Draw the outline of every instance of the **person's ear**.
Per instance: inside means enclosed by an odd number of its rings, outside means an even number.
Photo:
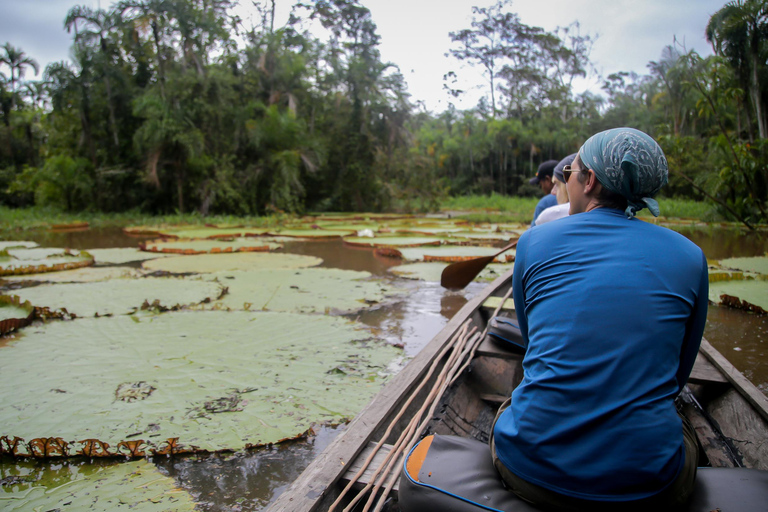
[[[601,189],[601,185],[597,179],[596,174],[593,170],[589,169],[586,174],[586,178],[584,184],[584,194],[597,193]]]

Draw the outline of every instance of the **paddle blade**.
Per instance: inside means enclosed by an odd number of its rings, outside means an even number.
[[[482,257],[460,262],[454,263],[445,267],[441,275],[441,284],[444,288],[453,289],[462,289],[468,285],[486,266],[494,260],[495,256]]]

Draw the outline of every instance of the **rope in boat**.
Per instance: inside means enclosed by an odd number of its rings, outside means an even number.
[[[393,468],[399,467],[403,454],[408,453],[416,443],[432,417],[441,397],[469,365],[480,343],[487,333],[490,320],[497,316],[512,293],[511,287],[493,313],[481,335],[476,334],[477,328],[468,329],[472,320],[467,320],[440,352],[419,384],[411,393],[379,441],[363,463],[358,472],[354,475],[328,510],[333,512],[353,486],[365,472],[374,458],[410,405],[429,380],[443,357],[450,351],[450,357],[436,379],[435,384],[419,410],[415,413],[384,460],[375,471],[369,482],[342,511],[350,512],[368,491],[373,489],[362,512],[368,512],[376,499],[379,489],[385,487],[373,512],[381,510],[399,475]],[[428,414],[424,414],[428,407]]]
[[[456,379],[470,363],[480,342],[484,339],[489,327],[490,320],[496,317],[512,293],[511,286],[503,298],[500,305],[495,309],[481,335],[473,337],[466,345],[458,362],[463,360],[464,364],[459,367],[455,363],[450,365],[446,365],[449,369],[444,382],[440,387],[439,392],[432,395],[427,399],[433,401],[429,411],[417,430],[413,433],[406,449],[400,451],[397,456],[398,463],[401,456],[410,452],[413,447],[421,437],[420,435],[424,430],[432,417],[441,397],[450,385],[454,383]],[[375,509],[374,512],[380,512],[384,505],[388,496],[399,476],[399,472],[395,471],[391,475]],[[380,486],[376,486],[371,494],[365,507],[363,512],[367,512],[377,493]],[[469,352],[469,357],[465,359],[464,356],[468,348]],[[387,466],[386,472],[391,471],[391,466]],[[396,463],[395,468],[401,465]]]

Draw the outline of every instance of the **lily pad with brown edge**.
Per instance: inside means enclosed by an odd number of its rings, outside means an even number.
[[[0,259],[0,276],[30,274],[66,270],[93,265],[93,257],[85,251],[71,251],[66,249],[44,248],[7,249],[6,253],[10,256],[6,259]]]
[[[178,309],[217,299],[224,293],[224,287],[214,282],[196,279],[165,277],[149,277],[141,279],[117,279],[95,282],[55,284],[42,284],[37,286],[14,291],[22,300],[27,300],[37,307],[43,307],[53,310],[66,310],[69,314],[84,317],[131,314],[142,309],[154,309],[159,310]]]
[[[241,226],[235,227],[225,228],[205,227],[202,226],[198,227],[170,227],[159,230],[159,234],[164,237],[188,239],[205,239],[250,237],[263,235],[267,232],[267,228],[245,227]]]
[[[64,464],[46,467],[30,462],[21,462],[2,470],[2,479],[11,481],[12,485],[4,485],[0,494],[0,507],[5,511],[44,511],[127,510],[135,512],[193,511],[196,504],[187,492],[179,488],[173,478],[162,474],[155,465],[144,460],[136,460],[127,462],[95,465],[75,464]]]
[[[440,282],[441,278],[442,272],[448,264],[443,262],[420,262],[401,265],[389,268],[388,271],[396,275],[406,279],[421,280],[429,282]],[[485,267],[474,280],[480,282],[490,282],[509,270],[513,266],[510,264],[504,264],[492,263]]]
[[[337,238],[356,234],[356,232],[352,230],[311,229],[284,229],[280,230],[270,230],[268,235],[296,238],[320,239],[329,238]]]
[[[172,256],[171,254],[157,253],[151,253],[142,251],[138,248],[104,248],[102,249],[88,249],[89,254],[93,255],[95,265],[119,265],[138,261],[142,261],[164,257]]]
[[[0,251],[4,251],[8,249],[21,248],[33,248],[38,246],[37,242],[27,241],[0,241]]]
[[[768,310],[768,281],[761,279],[744,279],[739,280],[711,282],[709,288],[709,300],[717,304],[749,311],[762,314],[766,314]]]
[[[760,257],[752,257],[730,258],[719,261],[721,267],[728,268],[768,275],[768,256],[762,256]]]
[[[490,256],[498,252],[499,248],[489,247],[459,246],[441,246],[439,247],[431,247],[409,248],[398,249],[404,260],[409,261],[423,261],[427,262],[434,261],[452,262],[463,261],[480,257]],[[495,261],[501,263],[514,260],[514,250],[512,249],[496,257]]]
[[[225,272],[210,274],[219,282],[228,287],[228,293],[219,300],[203,307],[207,308],[257,311],[261,310],[311,313],[347,313],[357,311],[380,303],[397,292],[379,280],[373,280],[368,272],[323,268],[306,268],[304,269],[290,269]]]
[[[209,254],[186,256],[177,256],[161,259],[146,261],[142,264],[142,268],[153,271],[164,271],[174,273],[208,273],[220,271],[301,268],[313,267],[322,264],[322,259],[316,257],[291,254],[261,253],[241,253],[226,254]]]
[[[238,238],[230,240],[216,239],[179,239],[148,241],[139,245],[143,251],[156,253],[191,254],[222,253],[239,252],[267,252],[281,249],[283,245],[257,238]]]
[[[17,295],[0,295],[0,335],[4,335],[15,330],[17,330],[30,324],[34,318],[34,307],[28,302],[23,302]]]
[[[374,237],[355,237],[345,237],[343,240],[345,244],[361,247],[413,247],[441,245],[441,239],[434,237],[390,237],[386,236]]]
[[[15,276],[5,276],[4,280],[12,282],[22,282],[26,281],[60,283],[80,283],[102,281],[113,279],[131,279],[143,277],[144,273],[141,270],[123,267],[96,267],[92,266],[72,270]]]
[[[14,454],[19,457],[31,451],[35,439],[61,438],[69,443],[61,452],[71,456],[86,449],[95,455],[130,454],[118,447],[122,441],[145,440],[145,453],[236,450],[251,446],[260,446],[301,435],[316,423],[337,423],[356,415],[379,389],[389,374],[386,366],[401,353],[389,344],[370,339],[370,332],[341,317],[264,312],[195,311],[133,317],[90,318],[67,322],[53,322],[22,331],[22,335],[0,349],[0,383],[6,406],[0,409],[0,435],[9,440],[19,437]],[[155,389],[134,400],[120,400],[115,393],[126,384],[141,384]]]

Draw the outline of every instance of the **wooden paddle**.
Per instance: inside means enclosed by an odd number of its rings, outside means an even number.
[[[464,261],[453,263],[445,267],[441,275],[441,284],[444,288],[453,289],[463,289],[490,263],[499,255],[516,246],[519,240],[515,240],[495,254],[491,256],[486,256]]]

